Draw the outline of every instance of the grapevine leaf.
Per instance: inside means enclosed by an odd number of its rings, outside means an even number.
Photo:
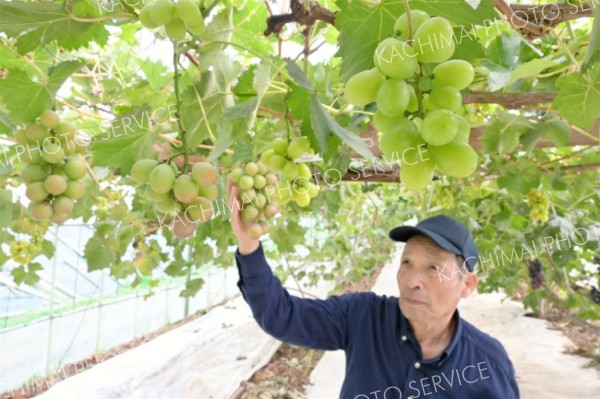
[[[91,145],[91,151],[94,155],[94,166],[105,166],[113,168],[119,168],[122,175],[128,174],[132,165],[139,159],[153,157],[152,145],[157,139],[157,131],[149,130],[147,117],[148,113],[144,110],[140,109],[134,113],[122,116],[111,123],[112,133],[98,139]]]
[[[485,151],[491,153],[500,153],[513,151],[519,143],[519,138],[532,128],[531,124],[527,119],[521,116],[502,111],[497,113],[494,121],[487,126],[481,138],[482,144]]]
[[[342,76],[344,81],[359,72],[373,67],[373,54],[379,42],[393,34],[393,27],[396,19],[403,12],[404,8],[401,1],[382,0],[379,5],[370,6],[358,1],[353,2],[339,0],[335,3],[341,10],[336,14],[335,25],[340,32],[339,37],[339,50],[336,55],[342,57]]]
[[[110,234],[104,237],[96,231],[95,235],[90,238],[85,245],[84,254],[88,264],[88,271],[93,271],[107,268],[116,261],[118,246],[119,246],[116,238]]]
[[[20,216],[20,212],[21,208],[18,204],[14,203],[12,197],[12,192],[8,190],[0,189],[0,204],[2,204],[2,212],[0,212],[0,228],[9,227],[13,220],[17,220]]]
[[[245,48],[255,51],[261,54],[268,55],[273,52],[273,46],[262,32],[265,28],[265,22],[269,16],[268,10],[262,2],[255,1],[240,3],[233,15],[233,33],[231,39],[232,42],[239,44]]]
[[[571,135],[571,129],[568,123],[555,115],[550,114],[535,125],[533,129],[526,133],[521,138],[521,142],[529,154],[534,148],[536,143],[540,140],[547,140],[552,142],[557,146],[563,146],[568,143]]]
[[[180,297],[193,297],[197,294],[204,284],[206,282],[201,278],[195,278],[186,282],[185,289],[180,293]]]
[[[556,85],[560,90],[553,103],[553,108],[560,111],[561,115],[572,124],[585,129],[591,129],[598,118],[600,118],[600,64],[588,71],[587,76],[577,72],[562,76],[556,81]]]
[[[584,73],[593,66],[592,65],[600,61],[600,15],[597,15],[594,19],[593,25],[591,30],[589,43],[586,54],[583,61],[581,65],[581,72]]]
[[[326,135],[330,132],[332,132],[339,137],[342,141],[348,145],[358,153],[367,158],[372,158],[373,155],[365,143],[356,135],[339,125],[337,121],[331,117],[323,107],[315,93],[311,97],[311,106],[312,126],[317,135]]]
[[[27,271],[25,270],[25,266],[20,266],[12,269],[11,274],[13,276],[15,284],[19,285],[23,283],[30,285],[36,284],[40,280],[40,276],[36,272],[41,270],[44,268],[38,263],[29,263],[27,266]]]
[[[450,59],[461,59],[473,63],[477,60],[485,58],[485,53],[483,48],[473,33],[470,33],[466,27],[462,26],[454,29],[454,33],[456,40],[456,48],[454,53]]]
[[[311,92],[315,90],[312,84],[308,78],[305,74],[292,59],[285,59],[286,66],[293,80],[301,87]]]
[[[92,41],[104,46],[108,40],[109,34],[102,24],[95,20],[88,22],[84,20],[76,20],[61,3],[47,2],[31,3],[7,1],[2,0],[0,4],[0,30],[11,37],[18,37],[17,48],[20,54],[24,54],[36,48],[50,43],[55,40],[62,47],[69,50],[73,50],[87,45]],[[132,18],[131,14],[124,13],[120,11],[105,16],[107,22],[116,17],[123,17]]]
[[[404,10],[403,2],[399,0],[382,0],[378,5],[371,5],[356,1],[352,2],[339,0],[335,4],[341,9],[336,15],[335,26],[340,31],[339,38],[339,50],[337,54],[343,59],[342,66],[342,74],[344,82],[358,72],[371,68],[373,64],[373,54],[378,43],[385,38],[392,36],[394,23]],[[496,16],[493,3],[488,1],[481,2],[475,11],[471,6],[462,0],[418,0],[411,2],[411,9],[421,9],[432,15],[441,16],[460,26],[467,25],[470,29],[473,24],[482,24],[487,20],[493,20]]]
[[[24,71],[20,69],[8,69],[8,75],[6,79],[0,80],[0,99],[5,105],[11,120],[16,123],[25,123],[34,121],[41,112],[52,105],[53,98],[64,82],[71,74],[81,68],[82,64],[78,62],[69,61],[59,64],[50,71],[47,81],[40,83],[32,81]]]

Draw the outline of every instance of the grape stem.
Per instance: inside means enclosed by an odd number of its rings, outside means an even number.
[[[181,101],[179,93],[179,77],[180,77],[178,61],[179,60],[179,56],[175,42],[173,42],[173,55],[174,77],[174,89],[176,101],[176,117],[179,134],[181,138],[184,158],[184,162],[182,168],[182,173],[187,173],[189,162],[189,158],[187,142],[187,135],[183,126],[181,118]]]
[[[407,16],[408,34],[407,39],[407,43],[411,44],[412,40],[413,28],[412,21],[412,17],[410,8],[409,4],[409,0],[403,0],[405,9],[405,12]]]

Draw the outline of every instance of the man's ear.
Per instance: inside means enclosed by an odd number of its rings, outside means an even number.
[[[478,283],[478,276],[474,273],[467,273],[463,278],[463,286],[461,294],[461,298],[465,298],[469,297],[476,288]]]

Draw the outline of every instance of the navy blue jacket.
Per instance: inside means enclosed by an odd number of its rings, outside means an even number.
[[[272,273],[261,245],[252,254],[242,255],[236,249],[236,262],[240,277],[237,284],[259,325],[264,331],[283,342],[316,349],[329,350],[343,349],[346,355],[345,376],[339,399],[408,399],[412,398],[457,399],[509,399],[520,398],[513,366],[504,348],[497,340],[482,332],[455,313],[457,324],[455,333],[449,345],[438,358],[423,360],[420,347],[412,333],[407,320],[400,311],[397,297],[380,296],[370,292],[352,293],[329,297],[325,300],[305,299],[291,296]]]

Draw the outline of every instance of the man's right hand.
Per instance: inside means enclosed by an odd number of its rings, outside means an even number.
[[[227,186],[228,203],[231,210],[231,214],[230,218],[233,230],[238,240],[239,246],[239,251],[241,255],[247,255],[253,252],[258,248],[260,243],[258,239],[251,238],[248,230],[249,226],[242,221],[239,213],[241,206],[237,197],[237,188],[234,182],[228,177]]]

